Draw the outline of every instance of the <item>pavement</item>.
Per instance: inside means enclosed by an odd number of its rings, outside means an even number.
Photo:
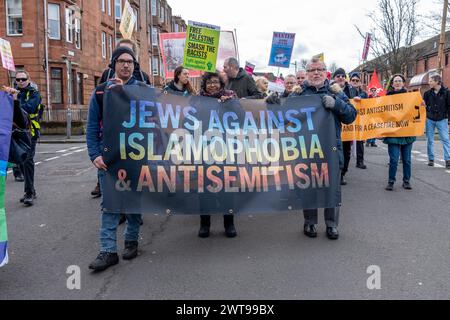
[[[323,213],[319,214],[318,239],[309,239],[302,234],[303,217],[301,213],[240,215],[236,218],[237,238],[229,239],[224,236],[222,216],[212,217],[211,238],[198,239],[199,216],[169,216],[159,213],[144,216],[140,234],[139,255],[134,261],[120,260],[119,264],[101,273],[93,273],[87,268],[99,251],[100,199],[91,199],[90,192],[96,184],[96,172],[88,158],[85,144],[38,144],[36,158],[36,185],[38,197],[34,206],[27,208],[18,202],[24,186],[8,176],[5,203],[8,224],[10,263],[0,270],[0,299],[78,299],[117,300],[140,299],[163,300],[230,300],[376,299],[450,299],[450,252],[449,248],[450,232],[450,170],[445,170],[441,143],[436,144],[436,168],[427,167],[426,142],[419,141],[414,144],[412,190],[404,190],[398,182],[393,192],[384,191],[388,173],[388,159],[386,147],[379,143],[379,148],[366,148],[366,170],[357,169],[353,158],[347,178],[349,184],[343,188],[343,204],[339,229],[341,237],[337,242],[326,239]],[[368,286],[374,265],[380,269],[380,288],[372,291]],[[72,290],[68,285],[74,267],[80,270],[81,288]],[[119,254],[123,249],[123,236],[124,226],[120,226],[118,234]],[[400,165],[397,178],[401,180],[402,170]]]
[[[67,135],[41,135],[40,139],[40,143],[49,144],[61,144],[68,143],[73,144],[86,143],[86,136],[84,135],[73,135],[70,137],[65,136]]]

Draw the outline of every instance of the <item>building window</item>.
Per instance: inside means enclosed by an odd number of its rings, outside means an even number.
[[[51,100],[53,104],[62,104],[63,102],[63,93],[62,88],[63,90],[62,82],[63,84],[62,69],[60,68],[51,68],[51,81],[52,85],[50,86],[51,92]]]
[[[428,59],[425,59],[424,62],[424,71],[428,71],[428,67],[429,67],[428,63]]]
[[[108,11],[108,15],[110,16],[112,15],[112,11],[111,0],[105,0],[107,1]]]
[[[102,46],[102,58],[105,59],[106,59],[106,33],[104,32],[102,32],[101,36],[102,40],[101,38]]]
[[[72,100],[73,104],[83,105],[83,74],[79,73],[77,73],[74,69],[72,72],[72,88],[73,86],[72,95]]]
[[[22,0],[6,0],[6,6],[7,28],[7,35],[11,36],[12,35],[23,35],[22,12]]]
[[[408,78],[412,78],[415,74],[414,69],[414,63],[409,63],[411,64],[408,64],[407,70],[407,74]]]
[[[139,23],[138,25],[139,17],[138,10],[136,8],[132,8],[133,10],[133,12],[136,18],[135,23],[135,29],[137,33],[138,31],[138,27]]]
[[[160,73],[158,73],[159,69],[159,61],[158,57],[153,57],[152,64],[153,75],[156,76]]]
[[[72,32],[73,28],[73,19],[74,13],[72,9],[66,7],[65,14],[66,12],[65,17],[66,35],[66,41],[70,43],[73,43],[73,36]]]
[[[106,8],[105,3],[106,0],[101,0],[101,10],[102,12],[106,12]]]
[[[60,40],[61,38],[60,25],[60,6],[57,4],[48,4],[48,22],[49,34],[49,38],[55,40]]]
[[[115,15],[116,19],[121,19],[122,11],[122,5],[121,0],[115,0]]]
[[[156,1],[158,0],[151,0],[151,8],[152,16],[156,16],[157,14],[157,5]]]
[[[449,62],[449,56],[447,53],[445,56],[445,66],[448,66]]]
[[[113,49],[113,38],[110,34],[109,39],[108,47],[109,51],[109,55],[110,59],[112,57]]]
[[[152,28],[152,45],[157,46],[158,46],[158,29],[156,28]]]
[[[79,19],[75,19],[75,29],[74,27],[75,44],[77,49],[81,49],[81,20]]]
[[[164,6],[161,6],[160,9],[160,22],[164,23],[165,15],[165,10]]]

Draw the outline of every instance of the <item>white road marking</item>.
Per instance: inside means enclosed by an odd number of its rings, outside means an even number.
[[[49,158],[50,159],[45,159],[44,162],[46,162],[58,159],[60,158],[58,155],[57,157]]]
[[[34,164],[36,165],[35,166],[42,164],[42,162],[38,162]]]
[[[417,151],[412,151],[413,154],[421,154],[421,152]]]

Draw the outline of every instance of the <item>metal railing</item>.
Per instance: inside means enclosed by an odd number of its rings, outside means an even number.
[[[46,109],[43,115],[42,122],[67,122],[69,110],[50,110]],[[70,110],[70,115],[71,121],[86,122],[88,117],[88,110],[84,109],[77,109],[73,110]]]

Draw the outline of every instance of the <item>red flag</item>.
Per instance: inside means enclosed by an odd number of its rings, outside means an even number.
[[[367,85],[367,92],[369,96],[370,97],[385,96],[386,94],[385,90],[384,89],[381,85],[378,79],[378,77],[375,69],[368,87]]]

